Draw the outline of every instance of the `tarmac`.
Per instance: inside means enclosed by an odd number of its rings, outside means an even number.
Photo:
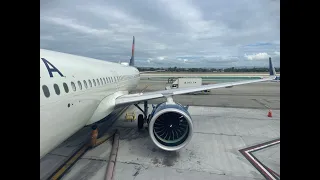
[[[191,141],[187,146],[176,152],[166,152],[159,149],[153,144],[146,129],[138,130],[136,121],[131,122],[125,120],[125,112],[133,112],[137,115],[141,113],[136,107],[130,106],[122,112],[118,111],[106,118],[106,121],[99,126],[100,132],[110,132],[115,129],[120,130],[120,139],[115,172],[115,179],[119,180],[176,179],[174,180],[198,179],[280,179],[280,83],[273,82],[237,86],[232,88],[216,89],[208,94],[175,96],[174,100],[184,105],[189,105],[189,111],[193,119],[194,127],[194,134]],[[111,148],[111,139],[95,148],[86,152],[61,179],[88,179],[95,180],[104,179]],[[85,140],[89,136],[91,128],[87,127],[80,131],[40,161],[40,179],[47,179],[51,173],[63,163]],[[160,83],[142,79],[137,91],[141,91],[147,84],[149,90],[163,89],[166,85],[165,81]],[[159,100],[151,101],[149,103],[163,102],[163,98]],[[267,116],[269,109],[272,109],[272,117]],[[149,104],[149,112],[151,112],[151,104]]]

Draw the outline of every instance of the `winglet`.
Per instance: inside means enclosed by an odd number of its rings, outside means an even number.
[[[271,60],[271,57],[269,57],[269,75],[272,76],[276,76],[276,72]]]
[[[133,36],[132,50],[132,53],[131,58],[129,64],[130,66],[134,66],[134,51],[135,41],[135,37]]]

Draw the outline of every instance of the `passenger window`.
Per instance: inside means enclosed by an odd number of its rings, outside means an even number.
[[[106,84],[106,82],[105,78],[103,78],[104,84]]]
[[[108,80],[110,84],[111,82],[110,77],[108,77]]]
[[[102,78],[101,77],[100,80],[102,86],[103,84]]]
[[[66,93],[68,93],[69,92],[68,85],[65,83],[63,83],[63,86]]]
[[[94,79],[93,78],[93,83],[95,87],[96,85],[96,83]]]
[[[71,84],[73,91],[76,91],[76,87],[74,83],[75,82],[71,82]]]
[[[100,86],[100,83],[98,78],[97,81],[98,86]]]
[[[106,82],[109,83],[108,77],[106,77]]]
[[[89,86],[92,87],[92,85],[91,80],[87,80],[89,81]]]
[[[84,85],[86,89],[88,88],[87,84],[85,80],[83,80]]]
[[[47,86],[45,85],[42,86],[43,92],[46,98],[47,96],[47,99],[50,95],[50,92]]]
[[[60,89],[58,85],[56,84],[53,85],[54,90],[58,96],[59,94],[60,96]]]
[[[78,85],[80,89],[81,91],[82,89],[82,85],[80,81],[78,81]]]
[[[54,84],[54,89],[57,95],[60,95],[60,90],[58,85],[56,84]]]

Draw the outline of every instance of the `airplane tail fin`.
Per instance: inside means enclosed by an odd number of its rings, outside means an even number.
[[[276,72],[271,60],[271,57],[269,57],[269,75],[272,76],[276,76]]]
[[[133,36],[132,50],[132,53],[131,58],[129,64],[130,66],[134,66],[134,51],[135,41],[135,37]]]

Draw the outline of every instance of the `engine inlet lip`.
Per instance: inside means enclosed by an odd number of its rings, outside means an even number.
[[[164,150],[169,151],[176,151],[182,148],[188,144],[191,140],[193,135],[193,124],[190,116],[184,112],[180,110],[173,108],[166,108],[168,109],[159,110],[161,111],[157,112],[155,116],[153,116],[149,123],[149,135],[154,143],[156,144],[156,146]],[[186,140],[181,144],[177,146],[172,147],[168,147],[158,142],[153,132],[154,124],[156,119],[161,115],[169,112],[174,112],[179,114],[185,117],[187,120],[189,127],[189,134]]]

